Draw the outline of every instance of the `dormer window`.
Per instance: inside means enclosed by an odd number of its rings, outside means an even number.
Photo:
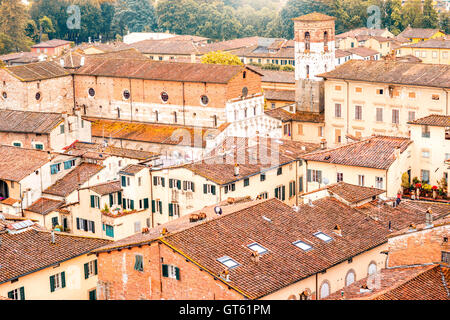
[[[229,269],[235,268],[236,267],[240,265],[236,262],[236,261],[231,258],[227,256],[225,256],[218,259],[217,260],[224,265]]]

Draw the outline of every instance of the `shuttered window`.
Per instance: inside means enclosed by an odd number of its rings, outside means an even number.
[[[141,255],[135,255],[135,262],[134,269],[138,271],[144,271],[143,260],[143,256]]]

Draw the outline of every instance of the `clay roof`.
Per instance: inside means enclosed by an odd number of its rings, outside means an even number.
[[[380,136],[372,136],[372,137],[356,142],[347,144],[331,149],[317,151],[304,155],[303,159],[307,160],[352,166],[373,168],[387,170],[395,160],[395,151],[398,147],[401,153],[405,151],[412,141],[407,138]]]
[[[44,61],[42,62],[31,63],[26,65],[14,66],[6,67],[5,70],[18,79],[23,82],[42,80],[60,77],[67,76],[71,74],[68,72],[57,63],[52,61]]]
[[[63,116],[59,113],[35,112],[26,111],[4,110],[0,110],[0,131],[3,132],[29,133],[48,134],[60,123],[63,121]]]
[[[24,210],[28,211],[41,214],[41,215],[45,215],[54,211],[60,208],[64,203],[64,201],[50,199],[42,197],[43,198],[40,198],[27,208]]]
[[[164,237],[162,241],[189,259],[199,264],[209,273],[217,277],[224,271],[225,267],[217,259],[227,256],[239,263],[237,267],[229,270],[230,281],[226,283],[239,290],[250,299],[260,298],[322,271],[332,266],[380,245],[386,242],[386,232],[382,230],[377,222],[369,219],[355,210],[332,198],[324,198],[314,202],[312,206],[302,204],[297,212],[287,205],[274,198],[239,211]],[[260,256],[258,264],[251,260],[251,252],[246,246],[256,242],[269,251]],[[311,245],[312,249],[306,252],[292,244],[300,240]],[[313,235],[318,232],[323,232],[333,239],[329,242],[322,241]],[[336,235],[333,230],[337,223],[341,226],[342,236]]]
[[[286,110],[285,111],[283,107],[279,107],[279,108],[267,110],[265,113],[266,115],[280,120],[283,122],[292,121],[301,122],[324,123],[324,113],[304,112],[296,111],[294,114]]]
[[[378,188],[365,187],[349,184],[344,182],[340,182],[329,186],[327,188],[330,193],[335,194],[346,201],[350,203],[356,203],[365,200],[370,199],[383,193],[385,193],[385,190],[377,189]]]
[[[446,49],[450,49],[450,40],[446,40],[445,38],[439,38],[435,39],[430,39],[425,41],[421,41],[417,43],[404,46],[404,47],[417,48],[427,48]]]
[[[238,49],[231,52],[240,57],[244,56],[247,57],[252,57],[259,58],[257,57],[268,58],[274,58],[279,59],[281,58],[292,59],[296,58],[295,57],[294,47],[283,47],[275,49],[271,52],[268,47],[263,47],[256,45],[252,46]]]
[[[123,174],[134,175],[142,170],[149,168],[143,165],[133,164],[131,164],[129,165],[120,170],[119,174]]]
[[[84,51],[90,48],[95,48],[101,51],[106,52],[110,52],[122,50],[129,49],[131,48],[129,44],[126,44],[122,42],[116,41],[117,42],[107,43],[83,43],[73,48],[73,50],[79,50]]]
[[[339,34],[336,35],[336,38],[354,37],[361,36],[380,36],[387,30],[385,29],[375,29],[364,27],[362,28],[352,29],[352,30]]]
[[[450,65],[417,63],[390,61],[380,61],[351,60],[331,71],[318,76],[329,79],[341,79],[357,81],[362,81],[380,83],[386,83],[446,88],[450,88]]]
[[[335,57],[338,58],[346,57],[351,55],[352,54],[348,51],[339,49],[336,49],[335,52]]]
[[[208,128],[200,128],[177,125],[173,125],[152,123],[134,122],[115,120],[96,119],[92,118],[86,118],[93,122],[91,128],[93,137],[102,137],[116,139],[121,139],[135,141],[141,141],[151,143],[190,146],[195,146],[196,130],[201,133],[203,137]],[[179,135],[178,139],[173,136],[174,132],[181,129],[186,130],[191,136],[190,142],[186,139]],[[197,147],[204,147],[206,144],[204,137],[201,142],[203,144]]]
[[[130,44],[134,48],[145,54],[164,54],[183,55],[198,54],[199,52],[196,45],[190,40],[174,40],[171,38],[167,39],[161,40],[145,40]]]
[[[71,42],[69,41],[57,39],[52,39],[54,40],[50,40],[33,45],[31,48],[53,48],[69,44],[71,44]]]
[[[257,72],[263,75],[262,80],[263,84],[265,82],[271,83],[269,82],[278,83],[288,83],[295,84],[295,72],[283,71],[278,71],[262,69],[263,68],[252,66],[248,66],[249,69],[252,69]]]
[[[365,47],[358,47],[354,48],[350,48],[345,50],[351,53],[362,57],[366,57],[373,56],[379,54],[379,52],[375,50]]]
[[[3,55],[0,55],[0,60],[4,61],[7,63],[12,63],[10,62],[17,63],[29,63],[38,62],[40,54],[39,53],[29,52],[14,52],[16,53],[11,53]]]
[[[229,40],[218,42],[208,44],[204,46],[199,46],[198,49],[201,53],[208,53],[208,52],[221,50],[222,51],[228,51],[241,48],[246,47],[257,45],[260,38],[261,37],[255,36],[253,37],[248,37]]]
[[[317,144],[298,142],[288,140],[260,138],[252,140],[244,138],[229,137],[208,155],[212,156],[196,162],[184,165],[183,167],[201,176],[218,184],[223,185],[237,181],[266,171],[269,169],[292,162],[300,158],[302,154],[309,152],[318,148]],[[239,164],[239,176],[234,174],[235,163]],[[224,150],[224,154],[219,154]]]
[[[72,69],[81,67],[81,58],[84,57],[86,64],[86,61],[92,58],[99,58],[108,59],[112,58],[117,59],[137,59],[148,60],[148,58],[137,50],[133,48],[128,48],[130,49],[126,49],[114,51],[108,51],[103,53],[84,55],[81,50],[74,50],[70,51],[62,57],[64,60],[64,67],[67,68],[72,68]],[[59,59],[54,61],[59,63]]]
[[[110,181],[112,182],[108,182],[99,184],[92,186],[88,188],[93,191],[102,196],[105,195],[117,192],[122,191],[122,189],[120,181]]]
[[[109,155],[119,157],[129,158],[133,159],[142,160],[146,160],[157,156],[157,154],[152,152],[146,151],[115,147],[116,146],[108,146],[104,147],[102,144],[76,141],[71,146],[67,147],[65,153],[72,155],[81,156],[93,156],[97,153],[97,157],[102,158],[98,156],[101,155],[105,156]]]
[[[403,38],[424,38],[422,39],[430,38],[441,30],[437,29],[423,28],[415,28],[407,27],[404,31],[399,34],[398,37]]]
[[[206,41],[210,39],[205,37],[193,35],[177,35],[175,36],[167,39],[169,39],[173,41],[194,41],[192,42]],[[162,41],[165,39],[161,39]]]
[[[93,176],[103,169],[104,167],[96,164],[90,163],[82,163],[76,167],[70,172],[60,179],[56,181],[53,185],[47,188],[44,192],[46,194],[54,195],[63,197],[67,196],[78,188],[82,184],[86,182]]]
[[[444,267],[437,265],[426,265],[424,266],[416,266],[397,268],[382,269],[376,276],[379,281],[370,279],[367,277],[343,288],[327,297],[326,300],[447,300],[450,298],[448,294],[449,286],[448,278],[449,268]],[[362,289],[362,286],[367,286],[369,290]],[[341,291],[345,293],[341,297]],[[447,273],[447,280],[444,279]]]
[[[293,90],[273,90],[268,89],[264,90],[264,95],[267,100],[278,100],[282,101],[295,102],[295,91]]]
[[[0,202],[1,204],[11,206],[17,203],[20,203],[21,201],[22,200],[18,200],[13,198],[7,198],[1,201]]]
[[[171,62],[153,61],[149,59],[145,60],[127,59],[104,59],[92,57],[86,61],[86,64],[74,73],[80,75],[100,76],[139,79],[170,81],[200,82],[226,84],[233,78],[246,68],[244,66],[194,63]]]
[[[293,19],[291,20],[298,21],[307,21],[305,22],[314,21],[319,21],[334,20],[337,18],[330,16],[317,12],[313,12]]]
[[[446,127],[450,127],[450,116],[440,115],[433,114],[433,115],[426,116],[426,117],[414,120],[415,121],[408,122],[409,124],[426,125],[431,126]]]
[[[18,182],[43,166],[50,161],[50,155],[46,152],[34,149],[28,149],[5,145],[0,145],[0,179],[9,180]]]
[[[406,63],[410,62],[415,63],[422,62],[422,60],[413,55],[404,55],[406,56],[396,57],[395,56],[395,61],[402,62],[406,62]]]
[[[32,229],[15,234],[5,233],[0,234],[1,243],[0,250],[0,284],[22,276],[29,274],[90,252],[94,249],[105,245],[110,242],[106,240],[83,237],[77,237],[55,232],[55,244],[51,244],[51,233],[47,231],[40,231]]]

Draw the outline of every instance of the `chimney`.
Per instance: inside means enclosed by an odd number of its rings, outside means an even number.
[[[84,66],[85,62],[85,57],[83,57],[85,56],[81,57],[80,62],[80,66]]]
[[[400,147],[398,146],[396,146],[394,151],[395,157],[395,159],[398,159],[400,156]]]
[[[234,171],[234,175],[237,176],[239,175],[239,164],[235,164]]]
[[[342,230],[340,226],[341,225],[336,224],[338,225],[335,225],[334,230],[333,228],[334,233],[340,236],[342,236]]]
[[[323,150],[327,148],[327,143],[326,139],[322,139],[320,143],[320,148]]]
[[[227,267],[221,274],[220,277],[226,281],[228,281],[226,282],[230,281],[229,276],[229,271]]]
[[[61,67],[63,67],[64,69],[65,63],[63,57],[62,59],[61,57],[60,62]]]
[[[164,227],[161,232],[162,237],[163,236],[167,234],[168,234],[168,232],[167,228]]]
[[[431,208],[428,208],[426,212],[425,221],[426,221],[426,225],[428,228],[433,226],[433,219],[432,212]]]
[[[51,243],[54,244],[56,243],[55,238],[55,234],[53,229],[51,232]]]
[[[253,262],[257,263],[259,262],[260,254],[258,252],[254,251],[252,251],[251,256],[252,261],[255,261]]]

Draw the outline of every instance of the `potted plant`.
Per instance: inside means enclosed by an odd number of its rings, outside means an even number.
[[[407,172],[406,172],[402,174],[401,181],[401,186],[403,189],[403,193],[406,194],[410,191],[410,189],[409,176]]]
[[[434,185],[431,189],[432,189],[432,193],[433,199],[436,199],[437,197],[437,193],[438,187]]]
[[[420,190],[422,186],[422,184],[420,183],[416,183],[415,185],[416,191],[416,196],[418,200],[420,195]]]
[[[431,197],[432,190],[432,186],[428,184],[424,183],[426,184],[423,184],[422,188],[425,196],[427,197]]]

